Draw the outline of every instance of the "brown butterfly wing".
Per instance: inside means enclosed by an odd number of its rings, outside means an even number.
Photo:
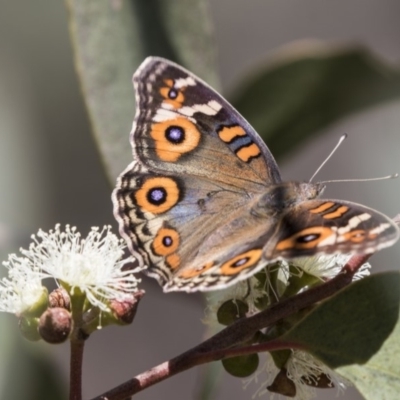
[[[379,212],[359,204],[338,200],[315,199],[302,202],[294,207],[289,208],[282,216],[276,227],[274,237],[265,248],[265,257],[270,259],[279,258],[288,259],[321,253],[326,254],[338,253],[351,254],[370,254],[389,246],[399,239],[399,228],[391,219]]]

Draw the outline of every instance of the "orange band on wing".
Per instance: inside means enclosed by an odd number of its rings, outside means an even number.
[[[177,269],[179,267],[180,263],[180,257],[178,254],[174,253],[166,257],[166,261],[169,267],[173,270]]]
[[[170,162],[175,162],[183,155],[195,149],[199,145],[201,136],[200,132],[192,122],[182,117],[179,117],[172,120],[152,124],[150,134],[154,141],[157,156],[163,161]]]
[[[333,202],[326,202],[313,209],[310,209],[309,212],[314,214],[318,214],[323,212],[327,210],[333,206],[334,206],[335,203]]]
[[[219,272],[223,275],[234,275],[245,269],[252,267],[257,264],[261,257],[262,253],[262,249],[253,249],[241,254],[236,256],[222,265]]]
[[[342,236],[346,241],[350,241],[354,243],[360,243],[364,241],[367,237],[367,232],[364,230],[353,230],[342,235]]]
[[[326,219],[333,219],[338,218],[345,214],[349,209],[349,207],[345,206],[340,206],[336,211],[323,215],[323,218]]]
[[[245,130],[241,127],[241,126],[238,125],[234,126],[224,126],[218,133],[219,136],[221,140],[227,143],[228,143],[235,139],[236,137],[245,136],[246,134]]]
[[[258,146],[254,143],[253,143],[248,146],[243,147],[239,149],[236,153],[236,154],[242,161],[247,162],[252,158],[258,156],[262,153],[261,152]]]
[[[214,266],[214,262],[210,262],[201,267],[196,268],[192,268],[186,269],[179,273],[178,276],[182,278],[186,278],[186,279],[195,277],[201,274]]]

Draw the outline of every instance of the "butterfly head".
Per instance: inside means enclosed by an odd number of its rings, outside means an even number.
[[[300,182],[288,182],[290,183],[296,187],[296,195],[300,197],[299,198],[303,199],[301,201],[309,200],[317,198],[323,193],[326,187],[326,185],[322,183]]]

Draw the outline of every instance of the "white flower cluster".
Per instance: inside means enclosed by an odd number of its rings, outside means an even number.
[[[107,300],[113,300],[123,301],[127,295],[138,290],[137,285],[141,281],[132,274],[140,271],[143,267],[138,267],[134,269],[123,268],[127,263],[135,261],[134,255],[123,259],[125,245],[111,231],[111,226],[105,226],[101,231],[98,227],[93,227],[86,238],[82,239],[80,234],[74,227],[66,226],[65,231],[60,230],[60,225],[56,225],[55,229],[47,232],[40,230],[37,235],[32,236],[33,241],[28,250],[24,249],[20,250],[22,258],[12,253],[3,265],[8,269],[8,277],[0,281],[0,311],[10,312],[19,315],[35,304],[46,289],[42,285],[43,278],[54,278],[58,284],[65,284],[71,288],[71,293],[76,287],[85,294],[88,301],[104,311],[108,311]]]
[[[293,350],[287,362],[286,367],[288,376],[294,383],[296,387],[296,400],[309,400],[316,396],[315,387],[308,385],[317,381],[319,376],[323,374],[329,378],[337,390],[343,391],[350,383],[311,355],[303,351]],[[332,279],[339,274],[352,255],[334,254],[332,255],[319,255],[294,259],[289,262],[281,261],[271,268],[277,268],[278,279],[282,287],[282,293],[287,286],[292,273],[300,277],[305,273],[322,280]],[[227,300],[243,300],[249,307],[248,316],[259,311],[256,306],[257,300],[266,296],[269,283],[267,279],[264,287],[260,287],[258,280],[253,277],[248,280],[242,281],[227,289],[216,293],[209,297],[209,304],[207,308],[205,322],[217,326],[216,314],[220,306]],[[279,398],[283,399],[288,397],[269,392],[266,387],[271,384],[279,370],[275,365],[271,356],[267,354],[268,360],[263,368],[259,369],[253,376],[244,381],[246,386],[253,382],[259,384],[261,375],[267,373],[267,378],[260,386],[253,398],[269,394],[270,398]],[[354,276],[352,280],[357,280],[369,275],[371,267],[369,263],[365,263]],[[276,297],[280,295],[275,292]]]
[[[338,393],[343,393],[347,386],[351,386],[350,382],[308,353],[300,350],[293,350],[286,365],[288,378],[292,380],[296,388],[296,396],[290,398],[296,400],[309,400],[316,397],[316,388],[312,385],[317,385],[319,378],[322,374],[327,376],[332,383],[332,388],[336,389]],[[272,382],[279,371],[275,365],[271,356],[267,354],[267,359],[263,367],[259,368],[254,375],[244,380],[243,385],[246,390],[251,384],[255,384],[259,387],[252,397],[253,399],[269,395],[269,399],[288,399],[288,397],[280,394],[269,392],[267,388]],[[266,375],[267,377],[263,379],[261,378]]]
[[[342,269],[350,259],[353,256],[349,254],[332,254],[330,255],[319,255],[308,257],[303,257],[290,260],[290,263],[282,260],[282,270],[286,272],[287,277],[289,274],[289,264],[299,269],[299,272],[303,271],[320,279],[331,279],[338,275]],[[354,281],[369,275],[371,266],[369,263],[364,263],[353,277]]]

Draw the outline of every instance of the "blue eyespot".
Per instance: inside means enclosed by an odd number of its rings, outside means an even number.
[[[231,267],[239,267],[243,265],[249,261],[249,257],[245,257],[241,259],[240,259],[231,265]]]
[[[302,236],[301,236],[296,239],[297,242],[300,243],[306,243],[311,242],[317,239],[322,235],[319,234],[310,234]]]
[[[169,236],[165,236],[162,238],[162,242],[164,246],[169,247],[172,245],[173,241],[171,237]]]
[[[166,200],[167,194],[166,190],[162,187],[155,187],[148,191],[147,195],[147,199],[151,204],[155,205],[159,205],[165,202]]]
[[[178,95],[178,94],[177,90],[176,90],[172,88],[171,88],[168,93],[168,97],[171,99],[176,99]]]
[[[183,128],[179,126],[171,126],[166,129],[165,134],[166,139],[170,142],[174,144],[178,144],[182,143],[185,139],[185,132]]]

